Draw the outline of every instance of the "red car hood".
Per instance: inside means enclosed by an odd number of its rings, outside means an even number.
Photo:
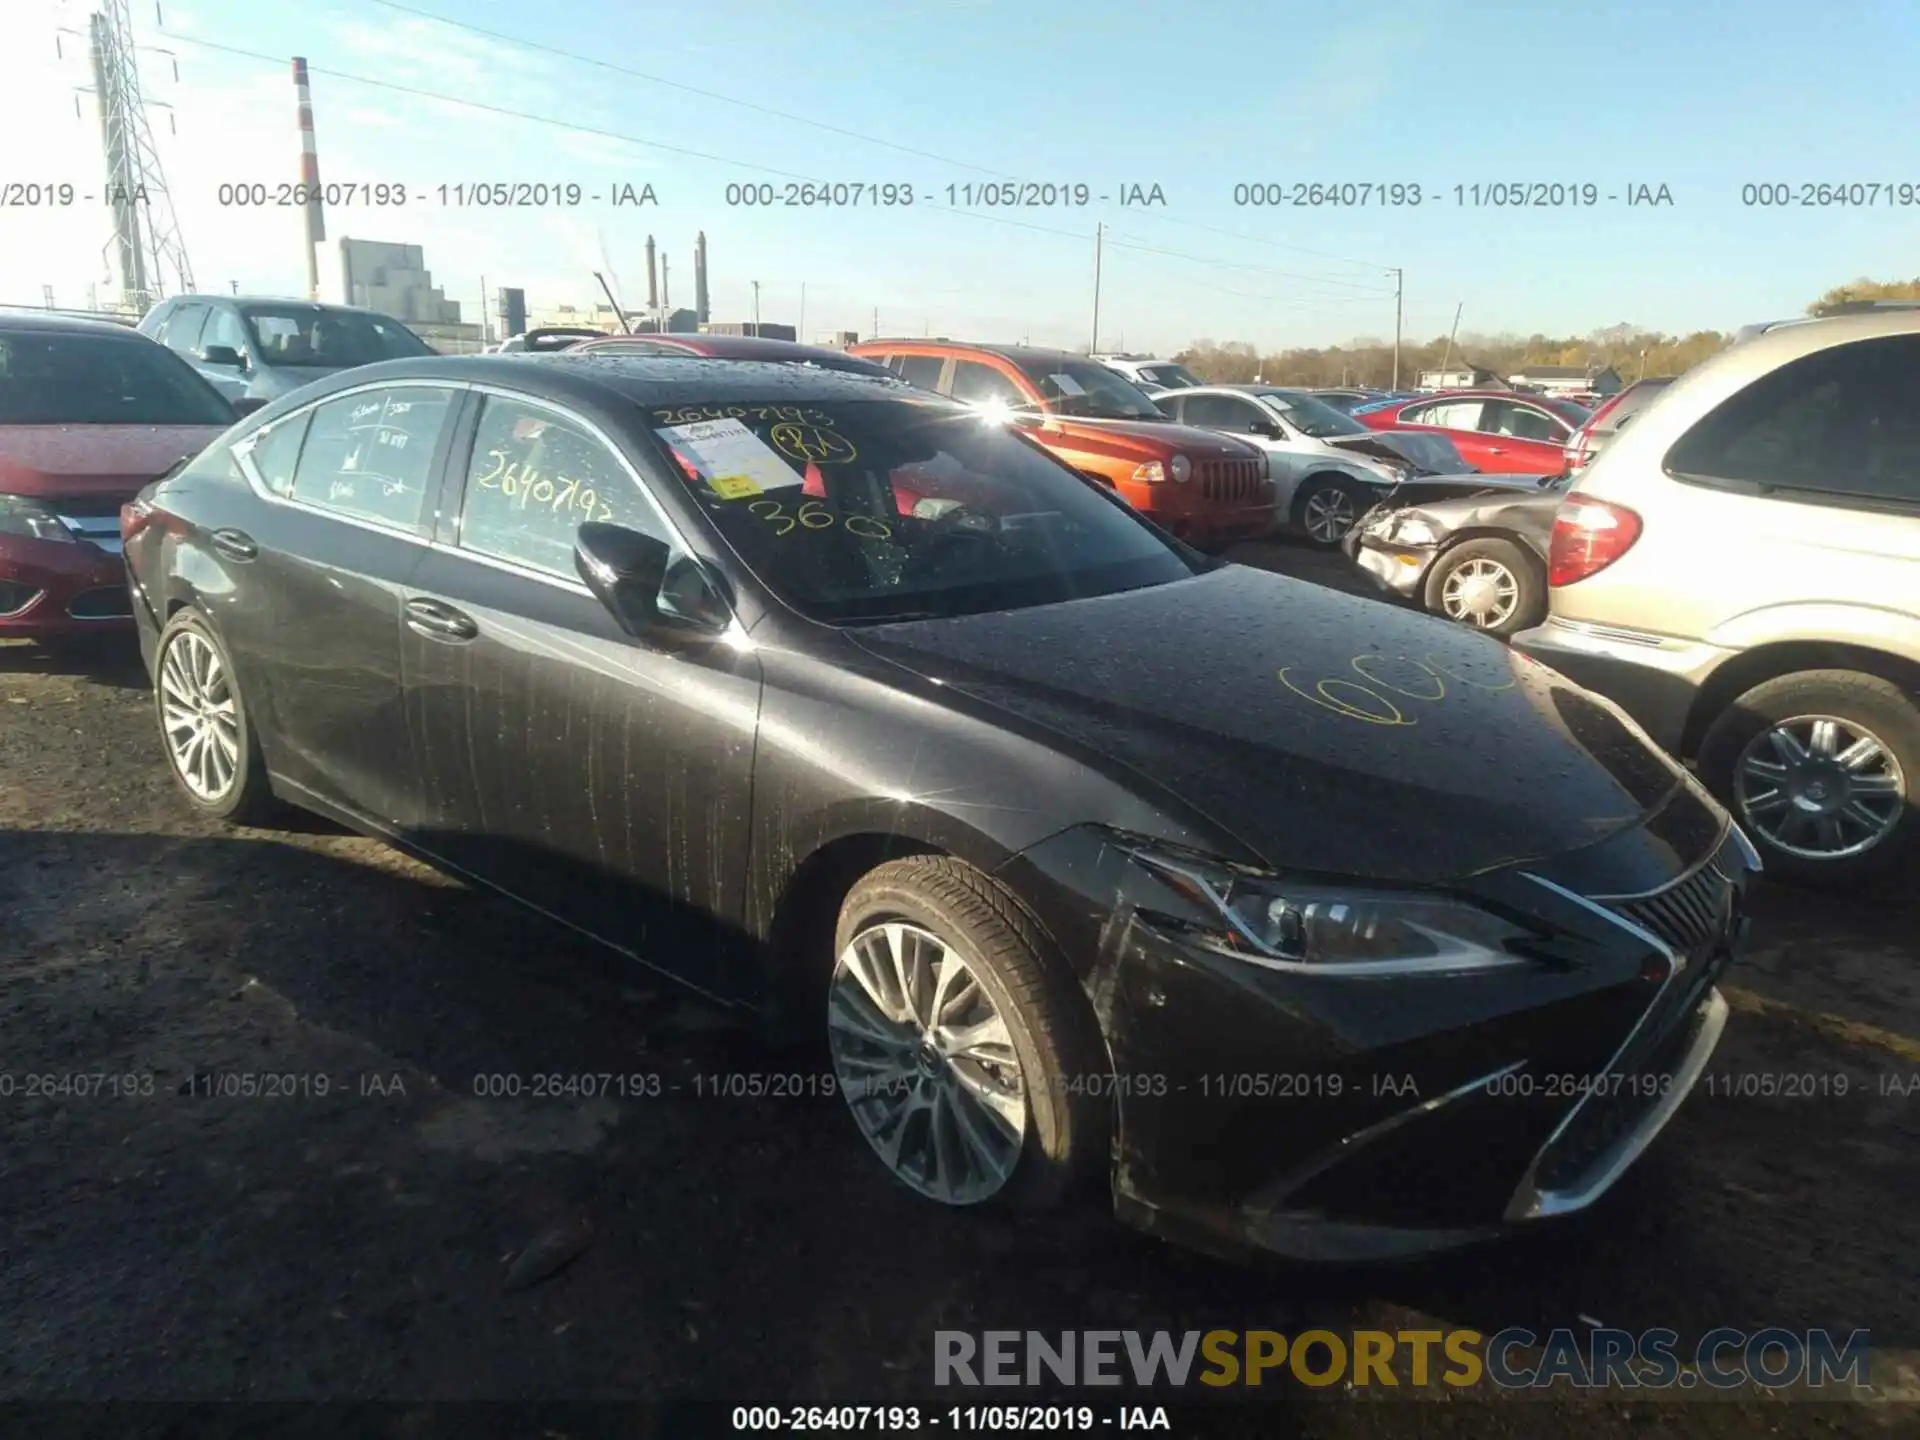
[[[1212,431],[1166,422],[1094,419],[1049,415],[1044,426],[1045,433],[1069,439],[1095,442],[1097,448],[1111,452],[1134,453],[1151,459],[1172,450],[1198,458],[1256,458],[1262,453],[1252,444]]]
[[[197,453],[224,431],[220,426],[136,426],[102,425],[40,426],[0,425],[0,493],[35,496],[123,496],[127,498],[182,459]]]

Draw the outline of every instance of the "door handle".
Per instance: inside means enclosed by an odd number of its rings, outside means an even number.
[[[251,537],[241,531],[233,529],[220,529],[211,532],[210,541],[215,549],[230,558],[245,561],[255,559],[258,554],[258,547]]]
[[[475,638],[479,632],[478,624],[469,616],[451,607],[430,599],[416,598],[406,602],[405,621],[409,628],[429,638],[462,641]]]

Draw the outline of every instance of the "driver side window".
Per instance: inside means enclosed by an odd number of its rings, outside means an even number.
[[[671,536],[649,497],[642,493],[630,472],[601,440],[550,410],[491,395],[484,401],[469,462],[459,532],[461,548],[570,580],[578,578],[572,554],[579,525],[589,521],[618,524],[671,544]]]

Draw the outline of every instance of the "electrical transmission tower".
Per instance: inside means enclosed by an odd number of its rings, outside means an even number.
[[[195,290],[191,269],[147,115],[150,103],[142,97],[130,15],[131,0],[97,0],[86,31],[93,76],[90,92],[96,96],[107,175],[106,201],[113,228],[109,245],[123,304],[141,313],[168,294]]]

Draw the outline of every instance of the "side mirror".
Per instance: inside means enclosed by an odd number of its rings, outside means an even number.
[[[1276,439],[1284,438],[1284,432],[1277,421],[1261,419],[1256,419],[1248,426],[1250,433]]]
[[[629,635],[639,638],[664,630],[718,633],[731,622],[731,611],[712,578],[693,556],[675,556],[664,542],[626,527],[590,521],[579,527],[574,551],[576,568],[582,580]]]
[[[243,396],[234,399],[230,402],[237,418],[243,418],[266,406],[269,402],[268,398],[257,396]]]
[[[245,358],[232,347],[223,345],[210,345],[202,353],[202,360],[205,364],[245,371],[248,367]]]

